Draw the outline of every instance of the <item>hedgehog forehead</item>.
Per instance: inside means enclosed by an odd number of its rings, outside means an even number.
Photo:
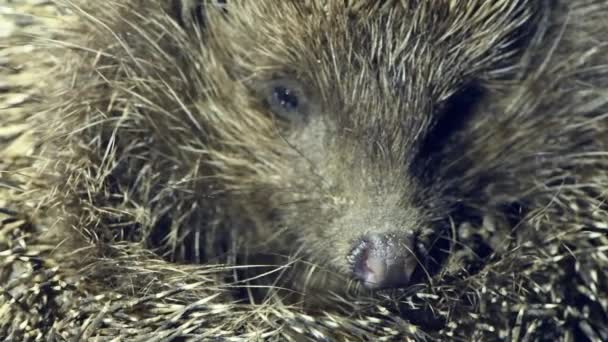
[[[357,62],[356,57],[361,55],[365,61],[375,56],[387,54],[393,56],[390,50],[401,48],[396,45],[405,41],[410,22],[401,10],[389,9],[375,15],[360,8],[358,13],[346,5],[333,3],[330,10],[322,2],[290,1],[279,2],[255,1],[236,5],[229,20],[221,23],[223,34],[218,35],[217,40],[223,42],[223,48],[228,48],[244,58],[241,62],[250,62],[255,65],[265,68],[278,64],[297,64],[306,59],[316,63],[330,52],[333,58],[347,57],[348,61],[340,61],[344,66],[350,62]],[[232,42],[231,46],[226,46],[226,42]]]
[[[241,8],[234,9],[238,14],[234,19],[224,24],[225,32],[217,37],[218,44],[233,42],[229,48],[239,69],[246,71],[244,77],[269,78],[288,75],[317,88],[338,90],[348,97],[359,91],[358,87],[364,86],[371,90],[369,80],[377,81],[384,87],[383,91],[398,90],[399,84],[403,84],[408,70],[402,63],[409,51],[405,47],[408,42],[408,21],[402,18],[403,11],[385,10],[383,14],[372,17],[363,14],[353,15],[353,9],[343,4],[338,7],[334,2],[330,11],[322,2],[262,2],[248,3]],[[364,1],[352,2],[361,5]],[[337,94],[329,94],[332,99]]]
[[[510,6],[499,5],[505,0],[498,1],[496,5],[488,6],[481,0],[465,2],[443,0],[435,1],[367,1],[363,0],[341,1],[276,1],[263,0],[248,2],[231,2],[232,14],[222,27],[231,33],[218,37],[218,44],[234,43],[228,48],[241,57],[242,68],[254,70],[291,67],[307,77],[320,77],[312,73],[321,72],[321,77],[329,77],[338,73],[332,68],[338,68],[354,77],[358,76],[357,69],[376,70],[383,81],[405,83],[409,72],[417,72],[416,86],[441,83],[435,93],[439,97],[444,97],[459,79],[487,68],[501,53],[503,47],[513,43],[512,39],[515,32],[524,26],[531,13],[522,10],[523,5],[517,2]]]
[[[336,125],[377,140],[384,146],[407,146],[428,129],[435,109],[473,75],[491,67],[496,59],[502,57],[500,47],[512,42],[509,34],[519,27],[506,19],[467,18],[457,14],[453,6],[465,6],[459,2],[434,2],[402,1],[405,6],[374,5],[364,1],[327,3],[322,1],[263,1],[233,2],[231,14],[227,20],[221,19],[211,23],[214,56],[230,71],[227,76],[237,80],[252,79],[290,78],[317,92],[316,100],[324,104],[331,117],[341,121]],[[483,6],[479,9],[494,11],[493,15],[504,14],[505,18],[519,18],[517,7]],[[488,36],[485,27],[494,25],[499,35]],[[218,73],[224,75],[223,68],[209,69]],[[481,0],[471,0],[472,5],[481,6]],[[224,86],[222,90],[232,95],[232,90]],[[226,77],[214,83],[223,85]]]
[[[416,98],[426,93],[408,82],[407,76],[419,70],[409,68],[402,62],[410,51],[403,47],[408,43],[408,20],[401,18],[402,10],[385,9],[379,15],[369,16],[365,10],[355,16],[352,8],[334,3],[330,8],[319,6],[319,2],[299,2],[295,1],[275,2],[260,1],[235,4],[230,20],[211,23],[218,24],[212,37],[217,52],[229,54],[222,61],[230,61],[223,67],[234,70],[236,80],[244,79],[246,84],[251,84],[250,80],[265,82],[275,79],[288,79],[300,84],[314,95],[313,101],[322,105],[322,116],[351,135],[370,137],[385,146],[403,144],[410,131],[420,131],[423,121],[417,119],[430,113],[421,108],[407,108],[408,104],[416,107],[421,102]],[[223,78],[216,83],[224,84]],[[415,78],[425,80],[425,76]],[[230,89],[222,90],[232,93]]]

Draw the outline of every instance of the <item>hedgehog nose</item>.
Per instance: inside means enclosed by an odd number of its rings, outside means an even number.
[[[406,286],[410,281],[411,276],[417,264],[417,259],[413,250],[413,236],[400,236],[400,234],[386,234],[380,235],[372,234],[363,238],[356,243],[348,258],[352,267],[353,276],[361,281],[364,286],[370,289],[377,289],[396,288]]]

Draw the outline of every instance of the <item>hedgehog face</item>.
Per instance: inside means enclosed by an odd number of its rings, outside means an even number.
[[[266,112],[276,123],[278,153],[282,159],[276,164],[279,168],[273,185],[259,189],[264,194],[253,201],[265,201],[273,214],[265,224],[296,233],[298,247],[305,251],[308,260],[354,277],[370,288],[396,287],[408,284],[414,270],[424,258],[424,245],[418,239],[424,229],[430,227],[430,221],[415,201],[417,181],[409,172],[408,149],[412,148],[408,141],[399,137],[406,134],[397,122],[402,109],[396,94],[379,94],[365,86],[359,89],[355,83],[350,89],[361,94],[357,101],[327,101],[316,95],[322,93],[329,98],[333,96],[326,91],[296,79],[276,78],[261,82],[261,91],[254,92],[261,99]],[[381,108],[390,111],[392,116],[377,112]],[[344,98],[344,94],[335,94],[339,98]],[[320,74],[330,70],[318,70]]]
[[[220,168],[217,173],[224,177],[227,190],[238,196],[243,215],[257,230],[270,232],[267,236],[289,232],[295,245],[284,248],[287,253],[303,250],[308,260],[357,279],[370,288],[398,287],[409,284],[415,269],[427,265],[433,237],[444,228],[454,204],[447,200],[448,180],[438,178],[441,142],[428,140],[445,116],[453,123],[466,112],[445,112],[453,98],[473,80],[497,68],[496,57],[517,27],[508,20],[518,16],[517,8],[494,8],[504,12],[505,19],[494,24],[503,27],[504,34],[491,40],[483,36],[485,21],[472,23],[467,30],[452,30],[463,18],[448,2],[433,5],[379,6],[362,1],[360,5],[370,7],[374,16],[356,14],[368,12],[341,4],[327,4],[323,2],[257,1],[228,4],[228,15],[222,10],[208,13],[207,32],[203,38],[210,53],[206,55],[204,76],[211,93],[202,101],[201,110],[209,110],[212,101],[216,118],[222,123],[215,143],[209,146],[210,164]],[[438,140],[447,141],[452,132],[449,128]],[[213,127],[217,122],[204,125]]]

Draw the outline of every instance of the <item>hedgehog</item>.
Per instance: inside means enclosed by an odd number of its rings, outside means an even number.
[[[42,301],[33,289],[7,292],[12,305],[35,302],[47,309],[48,323],[26,319],[31,329],[60,338],[186,338],[350,340],[355,339],[475,340],[512,339],[608,340],[608,285],[605,273],[608,247],[608,212],[605,202],[608,90],[606,1],[462,0],[352,1],[115,1],[66,3],[79,19],[60,53],[65,54],[55,76],[58,80],[42,123],[41,177],[48,180],[39,206],[58,220],[24,244],[57,244],[42,267],[36,256],[17,248],[11,261],[32,262],[32,274],[46,268],[47,297]]]

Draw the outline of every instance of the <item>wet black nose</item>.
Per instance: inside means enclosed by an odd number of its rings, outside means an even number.
[[[398,234],[371,234],[358,241],[353,248],[348,258],[351,265],[354,277],[362,282],[364,286],[370,289],[394,288],[406,286],[410,281],[411,276],[417,264],[417,259],[414,252],[414,237],[410,235]]]

